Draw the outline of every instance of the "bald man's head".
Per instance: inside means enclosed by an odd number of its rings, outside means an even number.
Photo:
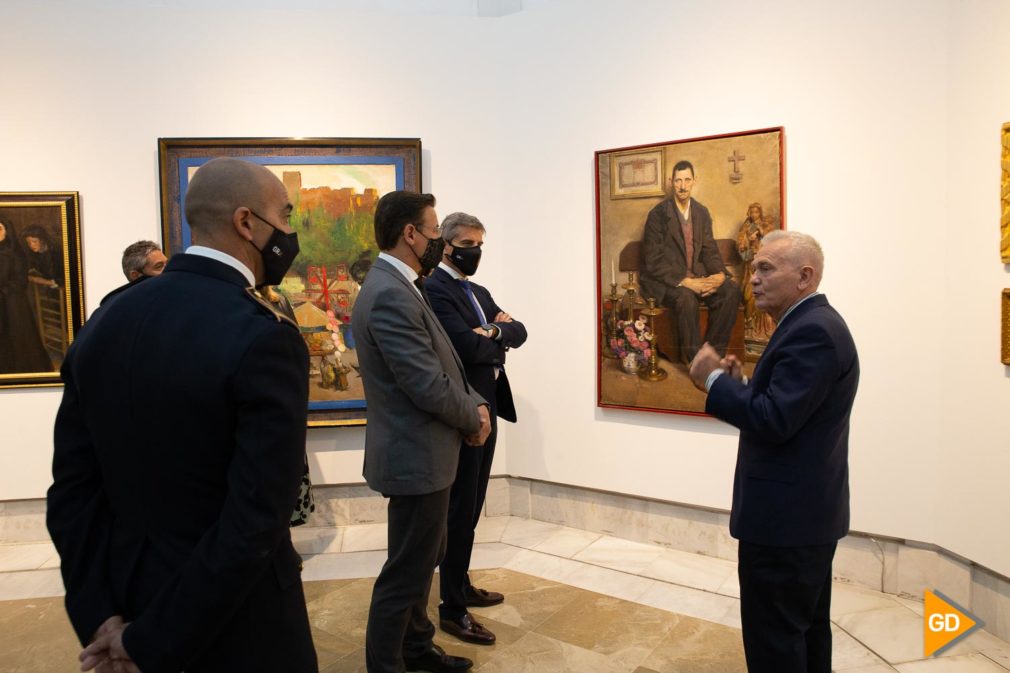
[[[817,241],[808,235],[793,231],[775,231],[764,237],[761,247],[755,255],[752,264],[752,274],[750,281],[756,307],[770,314],[777,322],[799,300],[817,291],[823,273],[824,261],[823,253]]]
[[[188,224],[198,233],[214,236],[219,228],[230,227],[235,210],[240,207],[263,210],[270,198],[285,190],[283,185],[277,177],[265,167],[238,159],[224,157],[213,159],[197,170],[188,187],[185,202],[185,213]]]
[[[286,237],[293,237],[294,233],[288,221],[293,208],[284,185],[266,167],[233,158],[217,158],[206,163],[195,173],[187,191],[185,207],[186,218],[191,228],[193,243],[198,246],[209,247],[230,255],[249,269],[258,285],[277,274],[273,270],[267,273],[264,260],[265,251],[269,250],[275,267],[283,248],[294,248],[297,255],[297,242],[267,247],[270,240],[277,232]],[[293,257],[285,262],[290,266]]]
[[[821,247],[814,237],[807,234],[790,230],[776,230],[763,237],[762,246],[783,241],[783,254],[794,267],[799,268],[808,265],[813,271],[813,280],[814,290],[816,290],[823,276],[824,264],[824,255]]]

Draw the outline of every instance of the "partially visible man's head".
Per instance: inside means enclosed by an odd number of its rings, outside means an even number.
[[[454,212],[444,218],[441,227],[442,236],[449,245],[453,245],[453,241],[461,236],[470,238],[475,230],[481,234],[486,233],[486,229],[479,219],[473,216],[463,212]]]
[[[7,229],[6,225],[2,222],[0,222],[0,241],[4,241],[7,237]]]
[[[756,305],[760,309],[768,313],[777,321],[799,299],[817,290],[823,274],[824,256],[820,246],[813,237],[799,232],[776,230],[764,237],[761,249],[756,253],[753,263],[753,274],[750,280]]]
[[[690,198],[695,178],[695,174],[693,164],[685,160],[681,160],[675,165],[672,172],[672,188],[674,196],[681,205],[686,205]]]
[[[380,250],[388,251],[394,248],[408,225],[413,225],[416,230],[421,230],[430,216],[427,210],[434,208],[436,201],[432,194],[422,194],[400,190],[387,193],[380,198],[376,206],[374,221],[375,240]],[[435,219],[435,231],[429,231],[423,235],[427,239],[438,234],[437,219]]]
[[[484,241],[485,228],[478,218],[463,212],[456,212],[447,216],[443,221],[441,227],[442,237],[447,243],[444,253],[447,262],[460,273],[466,276],[473,275],[477,270],[481,257],[481,247]]]
[[[123,273],[130,282],[142,276],[154,277],[161,274],[168,260],[158,245],[151,241],[142,240],[132,244],[125,249],[122,258],[122,265]]]

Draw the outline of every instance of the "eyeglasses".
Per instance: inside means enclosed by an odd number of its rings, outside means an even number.
[[[441,235],[442,227],[439,225],[437,225],[432,228],[432,232],[437,237]],[[412,223],[416,230],[423,233],[423,225],[420,225]]]

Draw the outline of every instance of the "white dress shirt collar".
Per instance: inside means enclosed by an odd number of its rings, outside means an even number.
[[[255,287],[255,278],[252,270],[240,261],[232,256],[219,250],[203,246],[193,245],[186,249],[185,253],[208,258],[221,262],[239,271],[245,278],[249,287]]]
[[[787,316],[791,313],[799,306],[804,302],[813,297],[817,296],[822,293],[816,291],[808,295],[807,295],[796,302],[784,313],[782,317],[776,324],[781,324],[785,320]]]
[[[468,278],[463,275],[456,270],[451,267],[444,262],[440,262],[439,267],[449,274],[453,279],[458,280],[465,280]]]
[[[417,272],[403,261],[385,252],[380,252],[377,259],[382,259],[391,265],[407,279],[416,292],[420,295],[420,291],[413,282],[419,277]]]
[[[691,203],[690,198],[688,201],[687,206],[683,209],[680,208],[680,204],[676,200],[674,197],[674,204],[677,209],[685,221],[690,221]]]

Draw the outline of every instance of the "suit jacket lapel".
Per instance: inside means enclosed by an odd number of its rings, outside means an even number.
[[[460,282],[454,280],[452,281],[456,288],[456,292],[460,299],[474,318],[474,320],[477,326],[482,325],[481,317],[477,312],[476,308]],[[475,291],[474,296],[474,301],[480,302]],[[473,290],[473,286],[471,282],[471,291]]]
[[[777,326],[773,334],[759,360],[755,367],[754,376],[756,378],[763,363],[767,360],[767,356],[775,350],[780,342],[790,330],[795,323],[797,319],[808,311],[816,307],[828,305],[827,298],[823,295],[817,295],[806,300],[791,313],[787,316],[783,322]]]
[[[691,210],[692,218],[691,223],[693,234],[693,258],[690,262],[691,269],[700,258],[701,244],[703,240],[703,233],[701,223],[701,218],[697,217],[697,202],[691,197]]]
[[[389,274],[399,282],[406,286],[410,293],[422,306],[427,313],[436,330],[441,336],[445,344],[452,355],[467,388],[469,390],[463,365],[452,343],[437,317],[430,306],[421,296],[416,287],[411,284],[402,273],[383,259],[377,259],[374,265]]]

